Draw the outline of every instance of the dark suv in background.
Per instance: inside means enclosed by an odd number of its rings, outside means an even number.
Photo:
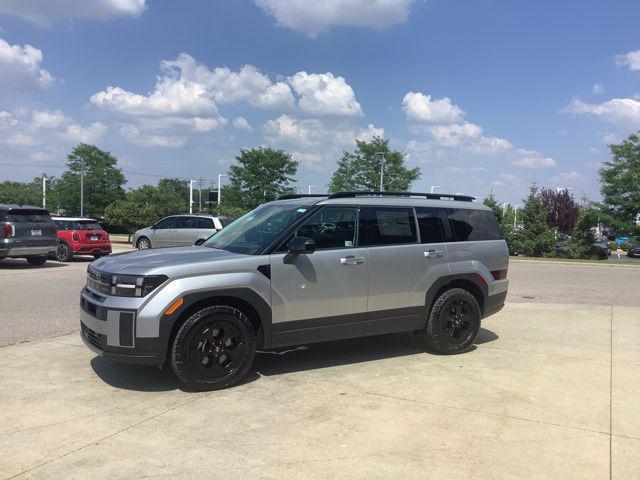
[[[55,254],[57,243],[56,228],[54,223],[46,210],[34,206],[12,205],[0,204],[0,260],[7,258],[25,258],[32,265],[43,265],[47,260],[49,256]]]

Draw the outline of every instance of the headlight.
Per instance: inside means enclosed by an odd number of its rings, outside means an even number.
[[[114,296],[129,297],[144,297],[169,279],[164,275],[151,275],[147,276],[137,275],[117,275],[99,271],[93,268],[88,268],[87,275],[87,284],[92,288],[102,293]]]

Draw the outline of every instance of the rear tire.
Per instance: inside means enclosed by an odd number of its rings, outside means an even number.
[[[94,254],[93,256],[95,260],[102,258],[102,257],[106,255],[103,254]]]
[[[425,341],[429,349],[439,354],[455,354],[464,352],[470,349],[476,338],[479,331],[481,320],[481,309],[475,297],[469,291],[459,288],[453,288],[442,293],[436,300],[430,312],[425,331]]]
[[[56,257],[59,262],[70,262],[73,258],[73,253],[69,245],[64,242],[60,242],[56,250]]]
[[[191,315],[179,329],[172,343],[170,360],[172,369],[180,381],[194,390],[216,390],[230,387],[236,384],[246,375],[254,360],[256,351],[256,336],[250,321],[243,312],[228,306],[219,305],[205,308]]]
[[[47,260],[47,256],[28,256],[26,258],[29,264],[35,266],[40,266],[45,264]]]
[[[146,237],[142,237],[137,241],[136,245],[136,249],[142,250],[151,249],[152,247],[150,240]]]

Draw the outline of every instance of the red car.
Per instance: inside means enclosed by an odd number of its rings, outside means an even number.
[[[112,249],[110,239],[108,233],[102,229],[100,225],[96,220],[84,218],[51,217],[57,227],[57,232],[58,244],[56,252],[56,256],[59,261],[64,262],[70,261],[76,255],[91,255],[96,259],[111,253]]]

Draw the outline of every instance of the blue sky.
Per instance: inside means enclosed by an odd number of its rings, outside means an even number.
[[[298,186],[305,191],[310,184],[323,191],[342,151],[352,149],[356,139],[384,133],[394,147],[407,153],[407,163],[421,167],[422,177],[413,187],[418,192],[438,184],[441,191],[464,192],[483,197],[492,189],[501,201],[518,202],[533,177],[542,185],[572,187],[578,197],[598,198],[597,168],[608,156],[607,143],[616,142],[640,128],[640,3],[629,1],[512,2],[479,0],[460,2],[437,0],[210,0],[174,2],[147,0],[0,0],[0,179],[28,180],[42,173],[61,174],[68,151],[79,141],[91,142],[117,155],[132,187],[157,181],[160,176],[217,179],[242,148],[267,145],[291,151],[301,163]]]

